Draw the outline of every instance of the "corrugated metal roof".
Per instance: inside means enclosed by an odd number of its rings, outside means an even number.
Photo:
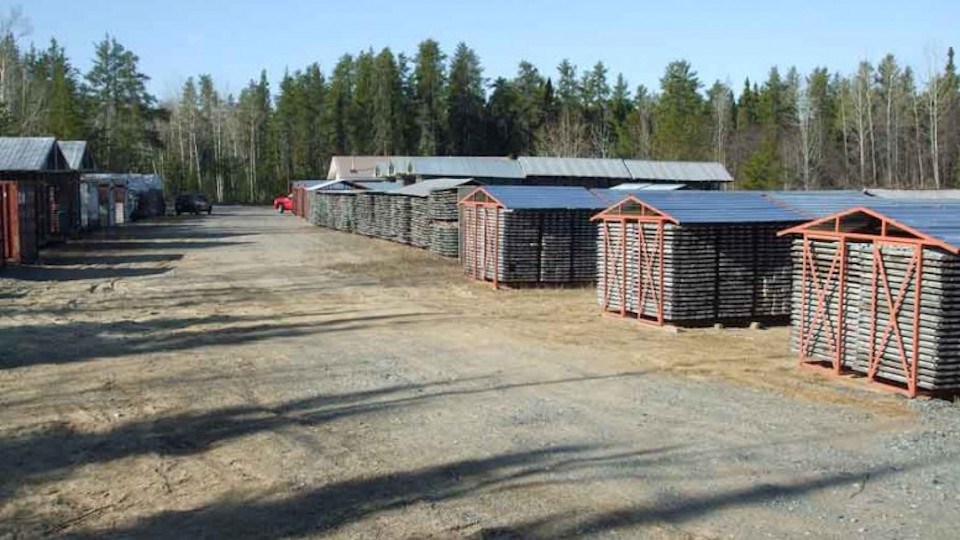
[[[523,178],[523,171],[515,161],[507,158],[487,157],[464,157],[445,156],[441,157],[424,157],[410,158],[408,172],[413,175],[422,176],[472,178],[503,178],[516,179]]]
[[[551,177],[631,179],[632,177],[623,160],[617,159],[589,158],[532,157],[519,157],[516,161],[526,176]]]
[[[635,191],[644,190],[665,191],[671,191],[682,190],[688,186],[685,184],[655,183],[623,183],[609,188],[614,190]]]
[[[291,187],[296,188],[310,188],[327,182],[329,181],[323,180],[298,180],[291,182]]]
[[[426,180],[412,184],[391,192],[393,194],[423,197],[428,197],[433,191],[453,189],[467,185],[477,185],[477,182],[471,178],[467,179],[451,178],[443,178],[441,179]]]
[[[395,182],[385,181],[353,181],[357,184],[368,190],[380,192],[391,192],[399,189],[404,186]]]
[[[876,201],[876,199],[861,192],[849,190],[838,191],[781,191],[761,192],[764,196],[786,208],[790,209],[809,219],[816,219],[837,213],[853,207],[864,206]]]
[[[69,168],[75,171],[90,171],[94,169],[92,158],[87,150],[87,141],[58,141],[58,145],[65,158]]]
[[[394,177],[398,175],[404,175],[411,174],[411,163],[412,157],[404,156],[394,156],[388,159],[384,159],[377,163],[374,172],[374,176],[379,177]]]
[[[340,179],[342,180],[329,180],[320,182],[306,187],[306,191],[318,191],[322,190],[327,191],[350,190],[361,190],[366,189],[363,185],[354,181],[346,180]]]
[[[805,217],[776,203],[756,192],[686,191],[667,192],[641,191],[629,195],[658,210],[676,219],[680,225],[705,224],[786,223],[796,223],[807,221]]]
[[[670,161],[624,160],[625,166],[634,180],[655,180],[693,182],[732,182],[733,178],[722,164],[717,162],[692,162]]]
[[[377,176],[376,171],[378,164],[385,161],[400,157],[398,156],[332,156],[330,166],[328,172],[327,179],[331,180],[336,179],[345,179],[372,178]]]
[[[0,171],[20,171],[24,172],[37,171],[57,171],[68,170],[66,160],[53,137],[0,137]]]
[[[884,200],[865,205],[865,207],[929,236],[946,243],[956,248],[960,248],[960,202],[954,201],[938,203],[928,202]]]
[[[953,199],[960,200],[960,189],[922,190],[900,190],[871,188],[865,191],[869,195],[884,199],[903,200],[915,200],[938,201],[946,199]]]
[[[531,186],[487,186],[483,189],[508,209],[525,209],[530,210],[545,209],[574,209],[599,210],[608,207],[609,203],[589,190],[583,187]]]

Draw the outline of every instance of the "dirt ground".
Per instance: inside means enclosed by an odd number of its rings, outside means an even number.
[[[665,331],[599,315],[592,289],[494,291],[461,277],[457,264],[411,248],[307,226],[300,219],[263,209],[217,208],[214,215],[139,224],[46,253],[43,266],[0,271],[0,537],[134,537],[557,538],[577,536],[670,538],[771,537],[955,538],[960,526],[960,408],[952,402],[903,398],[797,369],[785,328]]]

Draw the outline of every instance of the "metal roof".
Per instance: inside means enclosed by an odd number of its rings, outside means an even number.
[[[387,159],[383,159],[376,164],[373,177],[391,177],[406,174],[410,174],[412,157],[404,156],[394,156]]]
[[[418,176],[453,177],[466,178],[500,178],[519,179],[524,177],[523,172],[517,162],[508,158],[488,157],[464,157],[444,156],[442,157],[422,157],[410,158],[406,173]]]
[[[960,190],[956,189],[924,190],[901,190],[874,188],[866,189],[866,193],[872,196],[884,199],[903,200],[934,201],[940,201],[948,199],[960,200]]]
[[[682,190],[688,186],[685,184],[653,183],[634,183],[630,182],[616,185],[610,188],[614,190],[633,191],[645,190],[666,191]]]
[[[732,182],[733,178],[722,164],[717,162],[650,161],[644,160],[624,160],[624,165],[630,173],[630,177],[635,180],[654,180],[692,182]]]
[[[427,197],[431,193],[435,191],[453,189],[467,185],[477,185],[477,182],[471,178],[466,179],[454,178],[444,178],[438,179],[426,180],[409,185],[391,192],[393,194],[423,197]]]
[[[323,180],[297,180],[291,182],[291,187],[298,188],[311,188],[329,181]]]
[[[484,186],[483,190],[498,201],[507,209],[525,209],[529,210],[548,209],[572,209],[599,210],[607,207],[609,203],[586,188],[580,187],[538,186]]]
[[[391,192],[400,189],[403,185],[390,181],[352,181],[356,184],[371,191],[382,192]]]
[[[378,163],[394,158],[396,156],[364,156],[332,156],[330,165],[327,176],[328,180],[341,179],[372,178],[376,176],[376,170]]]
[[[890,218],[921,233],[925,234],[942,241],[956,248],[960,248],[960,202],[954,201],[938,203],[930,202],[896,201],[887,200],[866,205],[867,208]]]
[[[361,190],[368,189],[358,182],[340,179],[341,180],[329,180],[310,185],[306,187],[306,191],[317,191],[322,190],[326,191],[349,190]]]
[[[755,192],[761,193],[772,201],[784,207],[792,210],[809,219],[815,219],[830,215],[854,207],[867,205],[876,201],[877,199],[858,191],[848,190],[838,190],[834,191],[785,191]]]
[[[90,171],[94,169],[92,158],[87,151],[87,141],[58,141],[58,145],[66,160],[68,167],[75,171]]]
[[[665,192],[649,191],[633,192],[628,195],[676,220],[679,225],[694,224],[735,224],[758,223],[795,223],[806,221],[805,217],[772,201],[757,192],[687,191]]]
[[[519,157],[516,161],[526,176],[553,177],[602,178],[623,179],[632,179],[631,175],[622,159],[585,158],[536,157]]]
[[[61,171],[68,170],[66,160],[54,137],[0,137],[0,171],[38,172],[43,171]]]

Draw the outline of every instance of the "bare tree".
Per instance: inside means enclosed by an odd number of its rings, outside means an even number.
[[[584,157],[588,155],[590,150],[590,142],[587,135],[588,126],[586,126],[580,113],[572,108],[563,108],[556,119],[547,123],[541,131],[541,135],[537,139],[536,150],[538,155],[564,157]]]

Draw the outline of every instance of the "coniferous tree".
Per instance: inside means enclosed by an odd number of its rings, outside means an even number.
[[[367,50],[359,54],[354,65],[354,80],[352,98],[349,117],[349,125],[350,145],[352,153],[366,155],[375,153],[374,149],[373,126],[374,128],[375,62],[373,50]]]
[[[145,84],[150,78],[139,71],[139,58],[109,35],[96,45],[93,65],[85,77],[84,91],[89,108],[87,113],[91,124],[91,133],[95,143],[93,147],[97,162],[103,169],[121,171],[134,170],[148,165],[150,152],[157,147],[159,140],[153,128],[155,98],[147,92]]]
[[[656,123],[653,145],[655,155],[661,159],[696,160],[708,158],[710,145],[709,128],[709,118],[703,97],[699,92],[701,83],[687,61],[676,61],[669,64],[661,81],[661,92],[655,109]]]
[[[447,95],[447,113],[449,140],[449,150],[452,155],[486,155],[485,125],[484,112],[486,99],[480,61],[476,53],[461,41],[452,57],[449,72],[449,85]]]
[[[422,155],[437,155],[447,146],[444,132],[445,116],[444,97],[446,90],[446,74],[444,65],[445,57],[441,51],[437,42],[433,40],[426,40],[420,43],[415,61],[414,80],[417,112],[416,123],[418,128],[417,151]]]
[[[402,153],[405,135],[403,93],[402,82],[397,64],[392,52],[387,48],[377,55],[375,60],[373,78],[373,116],[374,122],[372,134],[374,153],[381,155],[390,155]]]
[[[354,61],[351,55],[343,55],[334,68],[326,98],[326,104],[324,108],[325,125],[327,133],[326,140],[329,151],[332,155],[357,154],[351,143],[350,127],[351,123],[351,108],[353,100]]]

